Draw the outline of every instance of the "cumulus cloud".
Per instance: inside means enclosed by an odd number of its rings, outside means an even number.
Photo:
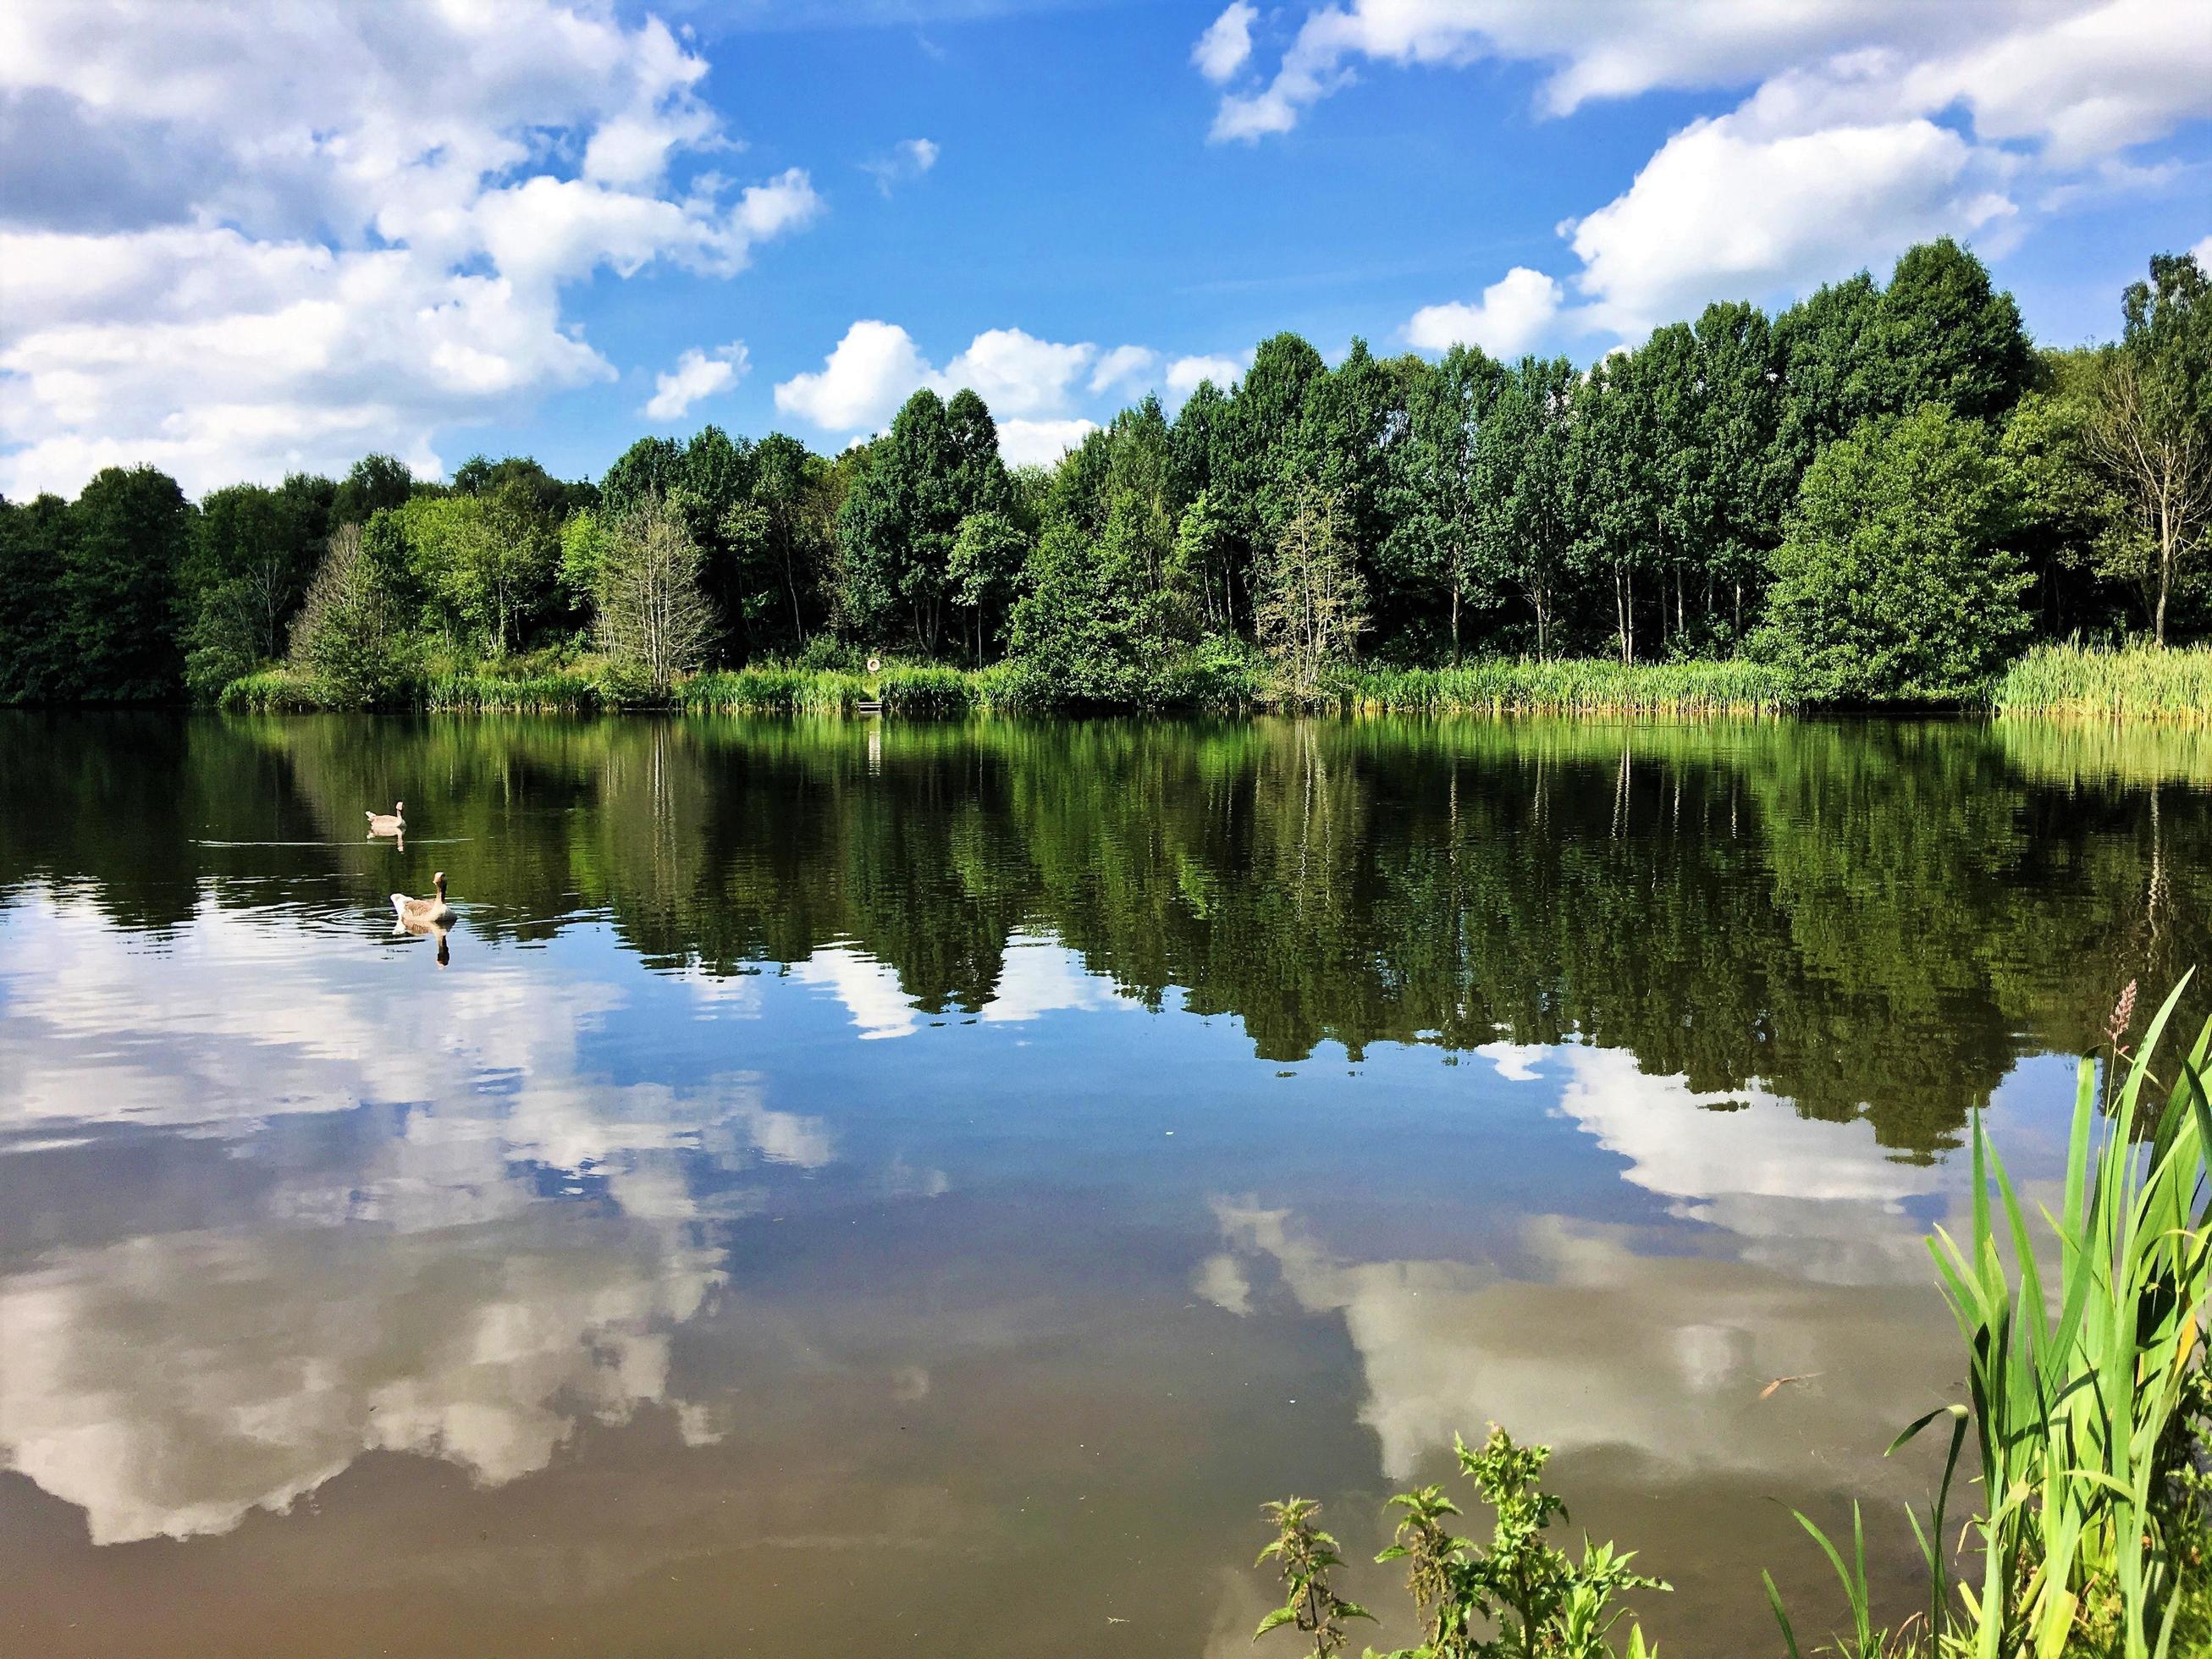
[[[1407,340],[1417,348],[1441,351],[1456,344],[1476,344],[1496,357],[1517,358],[1536,343],[1558,313],[1562,298],[1559,284],[1553,278],[1528,267],[1514,267],[1504,278],[1485,289],[1479,303],[1455,302],[1426,307],[1418,311],[1407,326]]]
[[[682,353],[674,369],[657,375],[655,394],[645,405],[642,411],[648,418],[668,422],[682,417],[697,401],[728,390],[746,373],[749,364],[747,349],[742,342],[733,342],[710,353],[694,347]]]
[[[1894,254],[1915,241],[1942,234],[1981,232],[2016,212],[1996,176],[2001,168],[1955,132],[1923,118],[1778,134],[1740,112],[1693,124],[1666,143],[1622,196],[1567,228],[1572,247],[1583,264],[1577,284],[1593,306],[1593,319],[1629,334],[1696,310],[1709,298],[1767,295]]]
[[[1256,8],[1244,0],[1233,0],[1203,33],[1193,47],[1190,59],[1206,78],[1218,83],[1228,81],[1248,61],[1253,48],[1251,27],[1258,15]]]
[[[1179,399],[1187,398],[1201,383],[1211,380],[1218,391],[1228,392],[1242,374],[1243,364],[1236,359],[1219,356],[1185,356],[1170,362],[1164,375],[1168,389]]]
[[[2041,0],[2014,9],[1996,28],[1984,10],[1884,0],[1845,6],[1753,7],[1711,3],[1623,9],[1602,0],[1531,7],[1511,0],[1344,0],[1309,11],[1268,82],[1253,92],[1224,94],[1213,128],[1216,138],[1250,138],[1289,130],[1309,107],[1352,81],[1360,64],[1454,67],[1487,59],[1549,64],[1536,98],[1541,113],[1564,116],[1592,100],[1742,84],[1835,58],[1879,52],[1893,56],[1890,88],[1924,114],[1962,100],[1985,137],[2039,140],[2068,156],[2142,141],[2212,107],[2212,41],[2184,10],[2151,0]]]
[[[2209,234],[2196,244],[2189,251],[2200,266],[2209,273],[2212,273],[2212,234]]]
[[[1770,298],[1938,234],[1972,235],[1996,247],[2017,229],[2016,179],[2037,179],[2033,198],[2045,213],[2101,192],[2078,181],[2109,172],[2124,149],[2165,137],[2183,122],[2212,114],[2212,35],[2185,9],[2149,0],[2033,0],[1993,23],[1984,9],[1875,0],[1855,6],[1620,8],[1599,0],[1532,8],[1511,0],[1341,0],[1309,10],[1268,77],[1221,95],[1212,132],[1214,139],[1252,141],[1291,130],[1312,106],[1374,65],[1453,67],[1485,60],[1545,64],[1538,112],[1562,117],[1589,101],[1669,88],[1756,88],[1737,108],[1674,132],[1621,196],[1565,226],[1586,265],[1571,281],[1587,303],[1582,322],[1632,333],[1717,298]],[[1415,320],[1429,338],[1456,335],[1487,320],[1477,307],[1437,306]]]
[[[1103,353],[1098,359],[1090,379],[1089,388],[1094,394],[1104,392],[1118,386],[1141,381],[1158,362],[1158,354],[1149,348],[1125,343]]]
[[[1000,422],[1002,451],[1015,462],[1058,453],[1046,447],[1073,432],[1076,441],[1089,424],[1066,416],[1077,381],[1098,355],[1094,343],[1050,342],[1017,329],[992,329],[980,333],[941,369],[932,365],[903,326],[875,319],[853,323],[818,371],[800,373],[775,387],[776,407],[830,433],[879,428],[913,392],[927,387],[945,396],[966,387],[978,392]]]
[[[997,422],[1001,457],[1010,466],[1052,465],[1069,451],[1079,446],[1085,435],[1097,428],[1097,422],[1084,417],[1040,420],[1016,418]]]
[[[905,397],[926,381],[931,369],[905,328],[874,319],[854,322],[817,371],[803,372],[775,386],[774,395],[778,410],[798,416],[826,431],[848,432],[881,426]]]
[[[417,0],[374,8],[301,3],[275,16],[204,8],[144,9],[105,3],[14,9],[0,18],[0,123],[66,142],[49,176],[0,166],[0,262],[9,272],[0,338],[0,489],[73,489],[99,465],[145,459],[170,469],[191,489],[302,467],[340,468],[368,447],[391,449],[434,471],[438,432],[549,391],[612,379],[615,372],[562,314],[563,286],[603,270],[623,276],[659,264],[720,276],[742,270],[761,242],[801,229],[823,207],[805,172],[794,168],[744,187],[708,171],[672,178],[678,161],[732,148],[696,90],[707,63],[652,18],[630,27],[599,9],[549,0],[471,9]]]
[[[888,198],[895,185],[916,179],[933,168],[940,155],[939,145],[928,138],[912,138],[901,141],[886,155],[860,163],[861,169],[875,177],[879,191]]]

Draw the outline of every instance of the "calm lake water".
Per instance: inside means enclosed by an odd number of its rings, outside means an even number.
[[[1354,1557],[1387,1541],[1379,1503],[1401,1483],[1446,1478],[1454,1431],[1547,1441],[1577,1528],[1618,1537],[1677,1589],[1638,1604],[1673,1653],[1771,1650],[1762,1565],[1820,1628],[1835,1611],[1824,1567],[1776,1502],[1835,1519],[1863,1492],[1883,1559],[1913,1559],[1897,1504],[1930,1483],[1932,1456],[1880,1457],[1894,1430],[1960,1386],[1922,1235],[1962,1205],[1960,1129],[1978,1105],[2031,1183],[2052,1177],[2073,1064],[2130,977],[2152,993],[2212,955],[2212,745],[1962,723],[1656,727],[1530,723],[982,724],[273,720],[83,715],[0,720],[0,1650],[27,1655],[1243,1655],[1270,1587],[1251,1567],[1262,1498],[1316,1495]],[[442,869],[459,917],[446,944],[392,933],[389,891],[425,892]],[[364,841],[363,809],[407,801],[405,845]],[[1348,1588],[1396,1608],[1392,1573],[1364,1568]]]

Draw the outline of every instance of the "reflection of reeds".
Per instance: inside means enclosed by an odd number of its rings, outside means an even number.
[[[2212,787],[2212,726],[2175,722],[2014,719],[1996,721],[1995,727],[2008,761],[2033,782],[2075,787],[2116,783],[2136,785],[2170,781],[2201,787]]]
[[[2212,725],[2212,647],[2167,648],[2142,646],[2111,650],[2069,643],[2039,645],[2014,663],[1996,684],[1992,702],[2000,716],[2044,716],[2106,721],[2124,720],[2168,721],[2193,726]]]

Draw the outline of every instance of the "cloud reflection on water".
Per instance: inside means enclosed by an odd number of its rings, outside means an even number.
[[[284,1161],[248,1206],[192,1231],[60,1248],[13,1264],[0,1285],[0,1456],[48,1491],[83,1507],[95,1543],[225,1531],[255,1508],[283,1509],[374,1449],[443,1456],[491,1485],[541,1468],[585,1418],[622,1421],[642,1404],[669,1403],[688,1426],[702,1413],[668,1393],[670,1331],[696,1315],[726,1272],[701,1224],[758,1202],[729,1176],[764,1163],[819,1170],[836,1156],[833,1137],[817,1119],[767,1109],[756,1079],[723,1075],[691,1088],[612,1084],[580,1066],[577,1036],[624,1002],[617,989],[481,957],[461,985],[360,981],[374,960],[204,905],[170,957],[151,956],[84,906],[64,900],[20,902],[9,910],[9,933],[40,966],[5,975],[0,1073],[18,1080],[0,1111],[0,1139],[46,1144],[147,1126],[250,1145],[277,1116],[349,1113],[372,1101],[398,1109],[391,1132],[333,1139],[329,1156]],[[582,1202],[546,1203],[549,1178]],[[690,1169],[720,1172],[702,1198]]]

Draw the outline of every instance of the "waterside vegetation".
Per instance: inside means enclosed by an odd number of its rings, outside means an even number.
[[[105,470],[75,499],[0,504],[0,703],[219,702],[231,708],[831,709],[1273,708],[1735,714],[1826,704],[1997,706],[2187,718],[2203,708],[2199,670],[2162,665],[2158,652],[2212,625],[2203,552],[2212,508],[2212,295],[2193,257],[2159,255],[2122,297],[2120,338],[2102,347],[2039,351],[1975,255],[1948,240],[1909,249],[1883,284],[1862,271],[1778,313],[1722,303],[1602,360],[1376,357],[1358,340],[1334,367],[1295,334],[1262,341],[1234,386],[1200,385],[1173,413],[1147,397],[1043,468],[1005,465],[993,415],[975,392],[916,392],[883,434],[832,459],[785,434],[640,439],[595,483],[558,480],[529,458],[473,459],[441,483],[374,454],[338,481],[308,475],[215,490],[196,503],[154,468]]]
[[[2204,1084],[2212,1021],[2185,1054],[2163,1042],[2185,987],[2178,985],[2132,1043],[2136,987],[2131,981],[2109,1018],[2103,1063],[2082,1058],[2059,1203],[2035,1229],[1978,1114],[1971,1126],[1972,1181],[1967,1231],[1958,1238],[1939,1225],[1929,1242],[1941,1288],[1958,1323],[1967,1393],[1903,1427],[1892,1454],[1929,1429],[1948,1432],[1942,1474],[1927,1512],[1906,1511],[1927,1571],[1924,1609],[1893,1629],[1876,1623],[1863,1513],[1854,1503],[1848,1547],[1800,1512],[1795,1517],[1835,1571],[1844,1620],[1819,1650],[1857,1659],[2154,1659],[2212,1651],[2212,1401],[2204,1360],[2212,1298],[2212,1103]],[[1534,1486],[1547,1455],[1495,1429],[1480,1451],[1458,1444],[1458,1459],[1498,1517],[1486,1548],[1447,1529],[1457,1510],[1433,1485],[1396,1496],[1397,1537],[1376,1559],[1406,1562],[1421,1638],[1382,1659],[1637,1659],[1649,1650],[1632,1617],[1624,1649],[1614,1646],[1616,1595],[1667,1587],[1629,1571],[1629,1555],[1585,1541],[1579,1564],[1541,1539],[1565,1504]],[[1331,1589],[1340,1546],[1314,1524],[1318,1505],[1296,1498],[1265,1506],[1277,1536],[1261,1559],[1275,1562],[1290,1595],[1255,1635],[1293,1625],[1321,1659],[1343,1648],[1348,1619],[1373,1617]],[[1768,1576],[1764,1585],[1790,1659],[1803,1652],[1790,1610]]]

